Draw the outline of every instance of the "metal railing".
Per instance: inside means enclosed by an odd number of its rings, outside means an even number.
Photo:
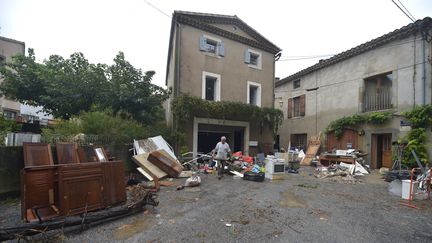
[[[373,94],[369,94],[365,93],[363,97],[363,112],[374,111],[381,110],[390,109],[393,107],[392,102],[391,92],[389,91],[382,91],[379,93]]]

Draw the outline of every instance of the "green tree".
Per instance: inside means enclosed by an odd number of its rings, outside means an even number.
[[[84,111],[91,111],[95,106],[103,109],[108,108],[116,114],[126,111],[135,119],[146,124],[151,124],[162,117],[162,102],[168,98],[168,92],[164,89],[151,83],[154,72],[150,71],[144,73],[139,69],[134,68],[125,58],[121,51],[114,60],[114,64],[110,66],[103,64],[91,64],[82,53],[74,53],[67,59],[54,54],[42,63],[36,63],[34,51],[30,48],[27,56],[21,55],[13,57],[12,62],[0,67],[0,73],[5,80],[0,86],[0,91],[6,96],[26,104],[44,107],[44,111],[58,118],[68,119],[79,114]]]
[[[154,71],[148,71],[144,73],[139,69],[134,68],[125,58],[124,54],[121,52],[114,58],[114,64],[107,69],[108,76],[110,77],[108,81],[109,87],[105,93],[104,99],[101,105],[106,108],[111,108],[115,114],[121,111],[125,111],[133,116],[133,118],[146,124],[152,124],[163,118],[163,109],[161,105],[168,97],[168,91],[151,83],[152,78],[155,73]]]

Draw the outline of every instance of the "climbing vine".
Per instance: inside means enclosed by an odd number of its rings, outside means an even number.
[[[429,157],[427,151],[426,145],[427,139],[426,130],[432,126],[432,105],[422,105],[424,106],[419,106],[410,111],[403,113],[411,125],[412,129],[403,140],[408,143],[403,156],[403,163],[411,167],[417,166],[414,157],[411,152],[411,150],[414,150],[423,164],[427,163]]]
[[[283,119],[283,112],[277,109],[267,107],[263,108],[239,102],[222,101],[218,102],[204,100],[200,98],[187,95],[182,95],[177,97],[172,101],[171,106],[176,126],[174,133],[174,137],[179,145],[184,143],[185,134],[184,130],[187,123],[195,116],[209,118],[234,120],[245,121],[252,121],[258,124],[262,128],[266,125],[272,132],[273,137],[276,137],[279,127],[282,123]]]
[[[372,112],[372,113],[361,115],[356,114],[351,116],[346,116],[331,122],[326,129],[326,133],[334,132],[335,138],[340,139],[343,133],[344,128],[355,127],[364,124],[372,124],[376,125],[385,123],[387,121],[392,117],[392,113],[388,112]]]

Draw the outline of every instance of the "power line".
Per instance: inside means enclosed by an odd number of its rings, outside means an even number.
[[[391,0],[405,15],[413,22],[415,22],[415,20],[411,17],[393,0]]]
[[[282,56],[286,59],[281,59],[277,61],[290,61],[301,60],[312,59],[328,57],[336,55],[334,54],[328,54],[326,55],[319,55],[303,56]]]
[[[346,84],[350,82],[361,80],[365,79],[365,77],[357,77],[355,78],[354,78],[337,82],[329,84],[318,86],[319,88],[323,88],[341,84]],[[420,65],[424,63],[427,63],[427,61],[425,62],[420,62],[397,68],[393,70],[392,69],[392,73],[395,71],[397,71],[409,68],[415,66]],[[287,90],[275,90],[276,93],[281,93],[297,91],[305,91],[308,89],[303,89]],[[309,89],[311,88],[307,88]]]
[[[334,56],[339,54],[334,54],[332,55],[324,55],[306,56],[302,56],[304,57],[299,56],[299,58],[295,58],[283,59],[277,61],[293,61],[309,59],[313,59],[320,58],[328,56]],[[406,44],[413,43],[419,40],[422,40],[422,38],[416,38],[416,39],[391,45],[384,45],[379,47],[375,47],[374,50],[378,49],[395,47],[396,46],[404,45]],[[338,53],[340,54],[346,52],[345,50],[344,52]],[[348,49],[347,51],[349,51]]]
[[[143,0],[143,1],[154,9],[166,16],[171,19],[172,18],[171,16],[167,14],[159,8],[152,4],[146,0]]]
[[[416,20],[416,19],[409,11],[400,0],[397,1],[400,3],[400,4],[404,9],[412,18],[412,19]]]

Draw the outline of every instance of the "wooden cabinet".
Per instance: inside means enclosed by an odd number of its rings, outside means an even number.
[[[22,172],[22,218],[28,220],[36,218],[31,213],[35,208],[55,206],[58,210],[59,216],[68,216],[96,210],[121,203],[126,201],[126,187],[124,178],[125,166],[122,161],[112,161],[108,162],[96,162],[80,164],[65,164],[49,166],[40,166],[24,168]]]
[[[125,167],[124,163],[121,161],[113,161],[106,163],[101,163],[103,170],[104,177],[106,190],[105,189],[105,194],[106,198],[105,199],[106,205],[115,205],[126,201],[126,184],[124,179]]]
[[[26,220],[27,209],[55,204],[56,202],[55,194],[56,186],[55,180],[56,174],[56,166],[40,166],[38,167],[32,167],[24,169],[21,174],[21,202],[22,218]]]
[[[101,163],[85,163],[87,164],[66,165],[60,166],[58,175],[59,189],[60,211],[61,215],[74,215],[98,209],[105,207],[104,198],[104,178]]]

